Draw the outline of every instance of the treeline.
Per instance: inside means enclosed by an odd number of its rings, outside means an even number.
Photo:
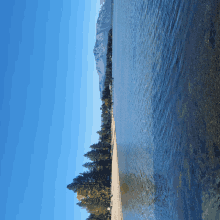
[[[97,132],[99,135],[99,142],[90,146],[91,150],[84,155],[86,157],[92,161],[88,162],[82,165],[89,170],[82,173],[75,178],[74,178],[72,183],[67,186],[68,190],[73,190],[77,195],[79,202],[77,203],[80,207],[85,208],[90,214],[87,220],[93,219],[96,220],[110,220],[111,218],[110,206],[111,196],[111,169],[112,165],[111,148],[111,118],[112,96],[110,86],[112,86],[112,29],[109,31],[108,38],[107,61],[105,83],[104,84],[104,89],[102,92],[102,96],[101,117],[102,121],[101,126],[101,130]]]

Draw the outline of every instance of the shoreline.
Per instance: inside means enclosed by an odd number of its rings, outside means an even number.
[[[111,219],[114,220],[123,220],[122,207],[121,195],[120,186],[119,175],[118,160],[117,147],[116,138],[115,123],[113,113],[113,108],[112,106],[111,115],[112,120],[111,125],[111,129],[112,139],[111,143],[112,151],[112,168],[111,187]]]

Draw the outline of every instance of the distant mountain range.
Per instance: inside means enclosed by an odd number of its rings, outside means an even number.
[[[105,0],[102,5],[99,14],[96,25],[96,40],[95,45],[93,51],[95,57],[96,65],[96,69],[98,73],[99,77],[99,83],[100,97],[101,99],[103,89],[104,89],[105,72],[106,68],[106,56],[107,52],[108,34],[109,31],[112,26],[112,0]]]

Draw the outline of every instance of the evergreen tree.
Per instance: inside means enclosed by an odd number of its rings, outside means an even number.
[[[108,213],[107,207],[108,208],[109,206],[108,201],[104,196],[102,197],[99,192],[99,194],[97,194],[97,197],[85,198],[83,199],[79,202],[76,204],[79,205],[81,207],[85,207],[89,213],[92,213],[96,215],[104,214],[104,215]]]
[[[111,155],[110,156],[109,150],[92,150],[83,155],[92,161],[95,161],[93,162],[103,160],[110,159]]]
[[[107,159],[109,160],[103,160],[92,162],[88,162],[84,164],[83,163],[83,167],[88,168],[90,170],[96,169],[97,170],[103,170],[105,168],[109,168],[111,165],[111,159]]]

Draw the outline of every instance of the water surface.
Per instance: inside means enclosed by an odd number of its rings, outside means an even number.
[[[219,199],[220,189],[220,134],[220,105],[219,101],[220,93],[219,58],[219,30],[219,4],[215,1],[195,1],[165,0],[161,1],[127,0],[114,0],[113,35],[113,70],[114,86],[113,90],[114,114],[117,137],[117,143],[119,158],[119,165],[124,219],[207,219],[220,219],[220,203]]]

